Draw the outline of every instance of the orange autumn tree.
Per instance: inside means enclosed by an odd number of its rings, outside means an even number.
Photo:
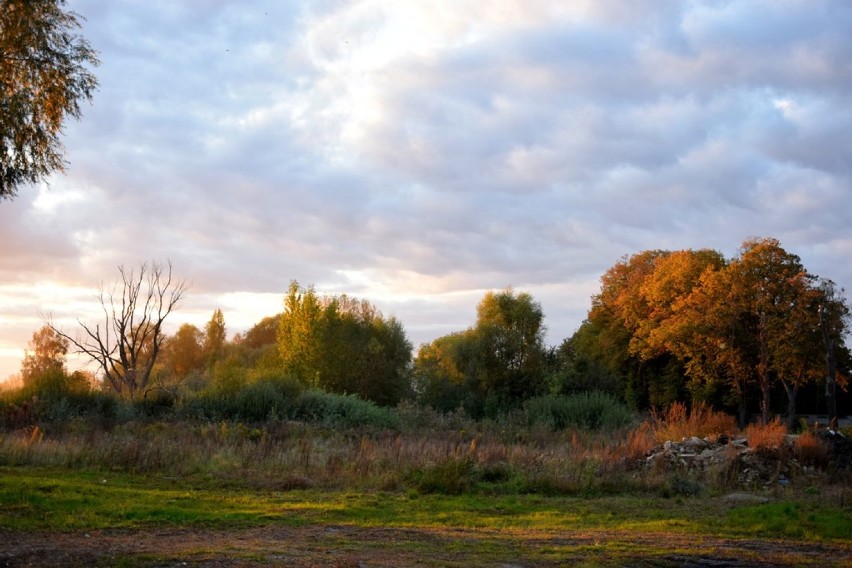
[[[809,284],[812,278],[805,270],[798,256],[783,249],[778,240],[771,238],[756,238],[744,242],[739,256],[729,264],[731,290],[728,299],[736,311],[741,323],[752,335],[750,341],[753,346],[751,360],[756,369],[757,380],[761,395],[761,416],[763,423],[768,423],[770,418],[771,387],[775,378],[786,373],[783,364],[791,355],[786,352],[795,349],[791,336],[804,327],[814,324],[807,309]]]
[[[828,406],[831,413],[831,392],[847,354],[842,339],[847,329],[849,311],[841,293],[831,293],[831,286],[817,285],[817,279],[805,270],[798,256],[783,249],[776,238],[753,238],[744,242],[737,256],[728,262],[720,253],[711,250],[645,251],[621,260],[601,277],[601,292],[593,297],[588,319],[573,337],[574,356],[601,362],[624,380],[626,399],[642,403],[635,393],[645,394],[649,406],[661,406],[686,397],[680,387],[685,381],[693,400],[710,400],[724,394],[737,401],[741,424],[745,421],[749,392],[759,391],[762,421],[769,421],[773,390],[783,387],[791,420],[795,413],[798,390],[821,376],[826,376]]]
[[[21,368],[21,377],[24,385],[28,385],[41,375],[53,371],[64,374],[66,357],[69,349],[69,341],[61,336],[48,326],[44,326],[34,333],[25,354]]]

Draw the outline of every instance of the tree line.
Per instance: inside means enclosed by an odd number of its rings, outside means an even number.
[[[224,314],[217,308],[203,329],[185,323],[168,337],[161,327],[189,289],[187,283],[173,278],[170,264],[143,263],[137,271],[120,268],[120,281],[99,295],[105,317],[97,324],[82,323],[76,335],[50,323],[35,333],[20,370],[25,387],[84,389],[90,384],[128,399],[160,398],[174,401],[211,390],[232,397],[254,381],[275,375],[324,392],[355,395],[386,407],[409,399],[442,411],[462,409],[472,417],[495,417],[520,407],[533,397],[601,390],[639,409],[664,408],[676,402],[703,403],[737,412],[742,424],[756,403],[762,420],[768,421],[782,395],[790,422],[795,417],[800,389],[818,390],[828,416],[837,416],[837,386],[845,389],[852,358],[844,340],[848,332],[850,310],[842,291],[833,282],[808,273],[797,256],[784,250],[775,238],[748,239],[732,260],[713,250],[647,250],[622,259],[604,273],[584,323],[557,347],[546,346],[543,308],[529,293],[509,289],[487,292],[478,304],[474,325],[420,346],[416,353],[398,319],[384,316],[372,303],[345,295],[323,296],[293,280],[284,297],[283,311],[228,339]],[[97,379],[79,372],[67,374],[64,361],[70,349],[86,355],[98,365]]]

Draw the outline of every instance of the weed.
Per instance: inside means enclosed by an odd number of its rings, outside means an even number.
[[[778,418],[766,424],[754,424],[747,426],[744,432],[749,446],[756,449],[761,448],[779,448],[784,444],[787,433],[787,428]]]
[[[468,458],[457,458],[453,457],[441,463],[427,466],[413,471],[410,475],[417,489],[423,494],[436,493],[450,495],[459,495],[469,491],[478,478],[475,466],[472,460]]]

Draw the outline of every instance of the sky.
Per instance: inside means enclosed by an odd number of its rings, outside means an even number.
[[[511,288],[531,293],[544,309],[548,343],[559,344],[580,326],[603,273],[625,255],[649,249],[713,248],[732,258],[749,236],[774,237],[810,271],[852,289],[852,3],[845,0],[683,1],[649,0],[497,1],[68,0],[67,7],[87,19],[81,32],[99,53],[99,88],[80,121],[68,122],[63,139],[69,166],[44,185],[22,188],[16,200],[0,202],[0,379],[17,372],[27,344],[48,313],[66,330],[98,321],[97,290],[116,281],[119,266],[133,268],[146,261],[167,261],[192,288],[167,323],[204,325],[217,307],[223,311],[229,334],[244,331],[263,317],[278,313],[291,279],[324,293],[363,297],[402,322],[414,346],[474,324],[476,305],[488,290]]]

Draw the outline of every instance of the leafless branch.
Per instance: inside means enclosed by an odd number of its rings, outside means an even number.
[[[184,280],[173,280],[171,261],[165,264],[157,262],[147,263],[142,262],[138,272],[119,267],[120,280],[107,289],[102,283],[98,297],[103,315],[103,324],[88,324],[78,319],[82,333],[74,337],[57,328],[48,317],[46,322],[56,333],[65,338],[75,347],[77,353],[88,356],[100,367],[105,379],[116,392],[132,398],[145,392],[163,340],[162,325],[170,313],[177,307],[189,288],[189,284]]]

